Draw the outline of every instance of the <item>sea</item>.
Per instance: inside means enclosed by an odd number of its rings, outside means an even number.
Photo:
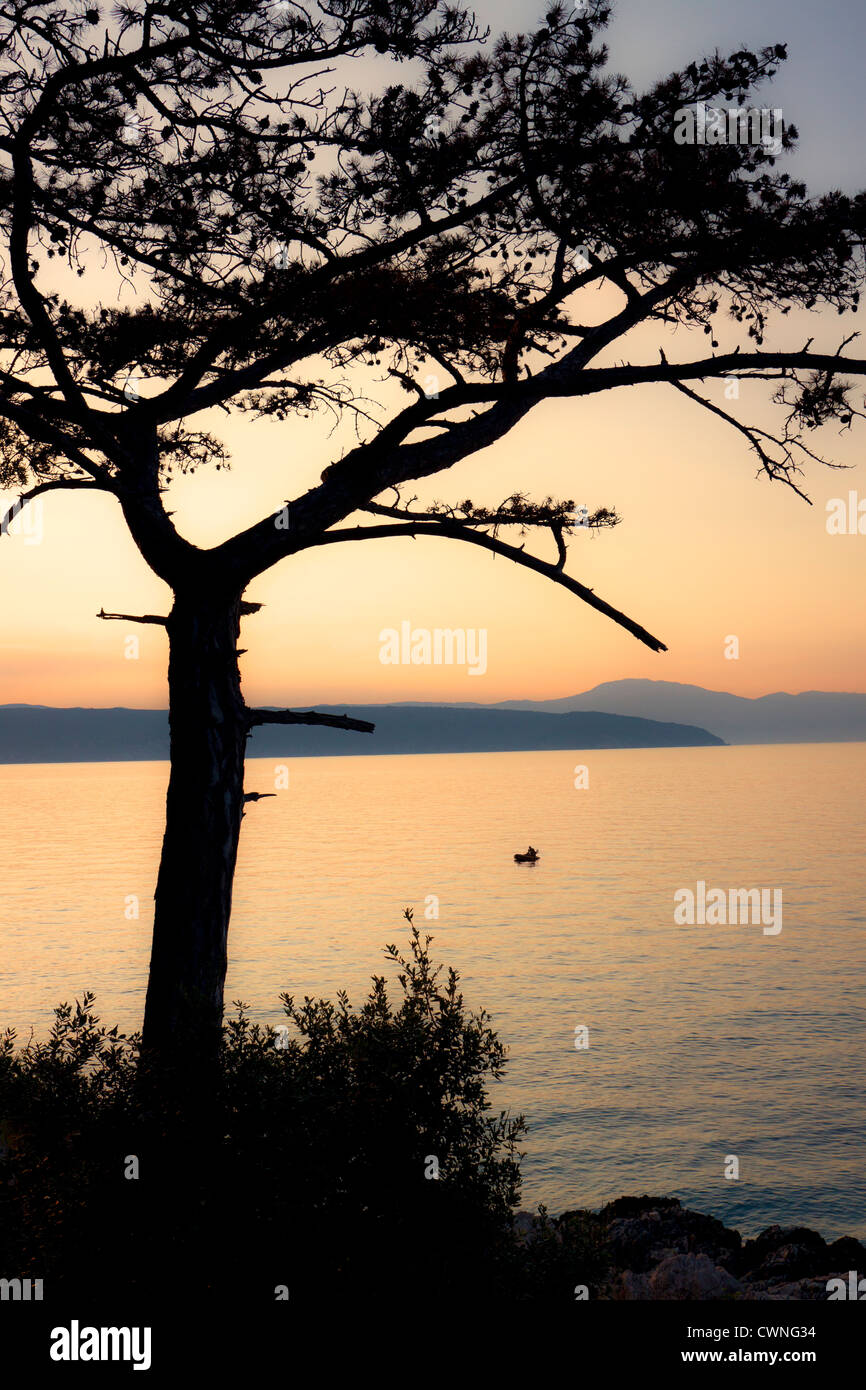
[[[863,821],[866,743],[803,745],[249,760],[246,788],[278,795],[249,805],[243,826],[230,935],[226,1001],[243,1000],[254,1018],[276,1026],[282,1019],[279,994],[332,998],[343,988],[360,1004],[375,973],[393,978],[382,949],[409,942],[404,908],[431,937],[433,958],[458,969],[468,1009],[486,1009],[510,1056],[506,1077],[489,1088],[492,1107],[526,1116],[521,1206],[559,1212],[600,1205],[623,1194],[671,1195],[752,1235],[771,1223],[808,1225],[828,1237],[866,1234],[866,838]],[[92,990],[102,1022],[133,1032],[141,1023],[167,773],[166,763],[2,765],[0,791],[4,867],[0,884],[0,1029],[15,1028],[19,1041],[46,1036],[55,1006]],[[681,903],[731,901],[730,890],[763,890],[778,913],[683,910]],[[541,854],[535,865],[513,861],[531,843]]]

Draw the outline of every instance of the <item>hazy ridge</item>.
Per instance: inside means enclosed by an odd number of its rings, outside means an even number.
[[[719,745],[723,740],[701,728],[600,712],[554,714],[543,712],[425,705],[318,705],[323,712],[355,715],[376,723],[375,735],[304,726],[268,726],[256,729],[249,743],[250,756],[368,756],[409,753],[492,752],[595,748],[633,748]],[[0,763],[150,760],[166,759],[169,751],[167,712],[161,710],[105,709],[59,709],[43,706],[0,706]]]
[[[736,744],[866,741],[866,694],[812,691],[795,694],[779,692],[756,698],[744,697],[691,685],[645,679],[628,679],[603,683],[583,693],[548,701],[512,700],[488,707],[551,713],[604,710],[611,713],[697,725],[711,730],[726,742]]]
[[[409,753],[491,752],[594,748],[623,748],[866,741],[866,694],[829,692],[777,693],[751,698],[665,681],[633,679],[605,683],[580,694],[547,701],[511,700],[496,704],[413,702],[386,704],[315,705],[323,712],[355,715],[377,724],[374,736],[308,726],[258,728],[249,742],[251,756],[370,756]],[[165,710],[60,708],[20,704],[0,706],[0,762],[163,760],[168,756],[168,724]]]

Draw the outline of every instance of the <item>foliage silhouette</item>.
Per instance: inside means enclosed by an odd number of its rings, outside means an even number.
[[[0,1266],[23,1277],[42,1278],[53,1300],[84,1289],[143,1302],[174,1297],[181,1277],[184,1299],[265,1305],[284,1284],[293,1303],[333,1298],[375,1303],[411,1288],[420,1304],[450,1299],[564,1297],[583,1276],[602,1267],[590,1241],[563,1241],[542,1213],[535,1247],[518,1244],[510,1223],[520,1190],[518,1145],[526,1129],[523,1118],[492,1112],[487,1087],[503,1075],[507,1056],[485,1012],[467,1011],[456,972],[435,965],[409,911],[409,950],[387,947],[387,960],[397,973],[397,998],[391,998],[384,977],[374,977],[369,995],[357,1010],[342,991],[335,1001],[284,998],[285,1033],[253,1022],[241,1004],[224,1026],[218,1080],[200,1107],[177,1106],[172,1092],[142,1086],[140,1039],[100,1025],[89,993],[75,1007],[60,1005],[50,1037],[17,1050],[11,1031],[0,1042],[0,1104],[5,1152],[0,1164]],[[439,1179],[424,1175],[438,1158]]]

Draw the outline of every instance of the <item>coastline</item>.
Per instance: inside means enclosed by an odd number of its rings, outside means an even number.
[[[823,1301],[866,1299],[866,1245],[850,1235],[828,1242],[811,1228],[771,1226],[745,1241],[738,1232],[711,1216],[684,1208],[676,1197],[622,1196],[596,1212],[582,1210],[568,1211],[557,1217],[520,1210],[514,1216],[514,1230],[527,1247],[545,1237],[591,1250],[604,1271],[596,1283],[577,1287],[575,1297],[605,1301]]]

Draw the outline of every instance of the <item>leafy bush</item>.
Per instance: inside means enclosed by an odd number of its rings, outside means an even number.
[[[408,910],[409,954],[387,947],[402,996],[393,1003],[384,977],[374,977],[368,998],[356,1011],[342,991],[335,1002],[282,996],[287,1022],[280,1031],[251,1022],[243,1004],[225,1025],[219,1070],[206,1085],[180,1093],[150,1071],[140,1053],[140,1039],[101,1027],[89,993],[74,1007],[60,1005],[49,1037],[16,1050],[13,1031],[0,1039],[0,1268],[19,1277],[43,1278],[53,1291],[121,1289],[126,1294],[266,1300],[285,1285],[293,1302],[343,1296],[354,1304],[412,1291],[414,1299],[532,1296],[510,1221],[520,1190],[518,1143],[525,1131],[524,1118],[492,1113],[486,1085],[502,1076],[507,1058],[485,1012],[467,1013],[456,972],[435,966]]]
[[[587,1297],[595,1299],[606,1284],[611,1271],[611,1262],[605,1239],[605,1225],[596,1213],[584,1210],[568,1212],[553,1218],[542,1204],[524,1236],[525,1245],[522,1256],[515,1251],[511,1263],[509,1284],[512,1297],[527,1301],[539,1301],[557,1306],[575,1306],[578,1285],[588,1292],[579,1294],[581,1301]]]

